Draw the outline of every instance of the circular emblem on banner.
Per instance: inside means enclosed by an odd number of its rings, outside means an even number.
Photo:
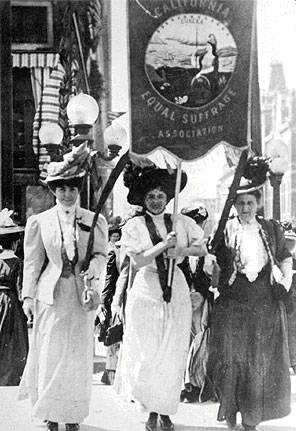
[[[153,34],[147,46],[145,58],[145,66],[146,74],[151,84],[158,94],[171,103],[186,108],[198,108],[206,105],[217,98],[224,90],[235,69],[237,57],[237,47],[234,39],[228,28],[221,22],[211,16],[200,14],[180,14],[172,17],[163,22]]]

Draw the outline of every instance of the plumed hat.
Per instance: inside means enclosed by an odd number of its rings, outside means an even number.
[[[201,223],[207,219],[208,217],[208,212],[206,208],[200,205],[201,206],[193,207],[186,207],[181,210],[181,213],[193,219],[197,224]]]
[[[284,231],[285,238],[288,240],[290,240],[296,242],[296,234],[294,230],[293,229],[292,223],[288,221],[285,221],[280,223]]]
[[[87,146],[87,142],[85,142],[80,145],[72,148],[71,152],[64,154],[63,161],[57,162],[52,162],[48,164],[47,169],[47,176],[45,180],[44,179],[45,183],[49,183],[54,181],[63,180],[67,180],[75,178],[83,177],[86,172],[86,166],[90,155],[90,151]]]
[[[11,218],[13,211],[6,208],[4,208],[4,209],[0,211],[0,236],[2,236],[12,234],[19,233],[24,231],[24,227],[19,226],[15,224]]]
[[[130,204],[135,205],[143,206],[145,197],[148,191],[160,187],[166,193],[168,201],[174,198],[177,173],[177,170],[173,169],[170,171],[166,169],[157,168],[155,164],[145,167],[138,166],[131,162],[128,162],[124,172],[124,185],[129,188],[127,199]],[[185,172],[182,172],[181,177],[181,184],[180,191],[184,188],[187,182],[187,176]]]
[[[121,236],[121,227],[117,225],[113,224],[111,224],[108,226],[108,230],[109,236],[113,234],[114,233],[119,233]]]
[[[269,158],[257,156],[255,156],[248,159],[247,163],[238,188],[236,193],[238,194],[251,193],[259,189],[263,186],[267,179],[267,174],[269,170]]]

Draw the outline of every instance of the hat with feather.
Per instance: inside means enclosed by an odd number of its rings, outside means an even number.
[[[127,199],[130,204],[135,205],[143,206],[146,194],[149,191],[159,187],[166,193],[168,201],[174,198],[177,173],[177,169],[166,169],[158,168],[154,163],[150,162],[148,166],[138,165],[131,161],[127,163],[124,172],[124,184],[129,190]],[[180,191],[184,188],[187,182],[187,177],[186,173],[182,171],[181,176],[181,182]]]
[[[203,206],[201,205],[197,205],[199,206],[190,207],[186,207],[181,210],[181,213],[191,218],[198,224],[199,224],[205,221],[208,217],[208,213],[207,209]]]
[[[12,219],[11,217],[13,213],[13,210],[9,210],[5,208],[0,211],[0,236],[2,236],[14,234],[18,234],[24,231],[24,227],[16,225]]]
[[[86,173],[86,169],[87,165],[90,155],[90,151],[87,146],[87,142],[85,142],[80,145],[76,147],[73,147],[71,151],[63,155],[63,161],[55,162],[50,162],[47,167],[47,176],[44,182],[47,183],[60,180],[68,180],[76,178],[83,177]]]
[[[240,184],[236,192],[238,194],[251,193],[259,189],[263,186],[267,179],[267,174],[269,170],[269,163],[270,159],[265,157],[259,156],[253,156],[248,159],[244,172],[241,179]]]

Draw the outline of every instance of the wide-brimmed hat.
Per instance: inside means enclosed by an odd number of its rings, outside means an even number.
[[[121,227],[117,225],[109,225],[108,227],[108,231],[109,235],[112,235],[113,233],[117,233],[121,234]]]
[[[206,208],[204,206],[200,205],[199,206],[191,207],[186,207],[181,210],[181,213],[191,218],[198,224],[204,222],[208,217],[208,212]]]
[[[57,162],[50,162],[47,167],[47,176],[44,182],[47,183],[60,180],[68,180],[76,178],[83,177],[86,173],[86,167],[88,159],[90,155],[90,151],[87,146],[87,141],[77,147],[73,147],[71,151],[63,155],[63,161]]]
[[[13,215],[13,210],[9,210],[5,207],[4,209],[0,211],[0,236],[8,235],[13,234],[20,233],[24,231],[24,227],[19,226],[15,224],[11,217],[12,213]]]
[[[142,206],[146,195],[148,191],[158,187],[162,188],[166,194],[168,201],[174,198],[177,173],[176,169],[169,170],[156,167],[155,165],[143,168],[139,166],[135,165],[130,161],[124,171],[124,185],[129,188],[127,199],[130,204]],[[187,177],[186,173],[182,171],[181,176],[181,182],[180,191],[184,188],[187,182]]]
[[[265,183],[267,179],[267,174],[269,170],[269,158],[259,156],[249,157],[238,188],[236,192],[239,196],[239,194],[251,193],[262,188]]]

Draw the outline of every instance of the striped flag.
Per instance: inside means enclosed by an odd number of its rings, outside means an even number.
[[[127,112],[115,111],[108,111],[107,114],[107,122],[108,126],[112,124],[113,121],[126,113]]]

